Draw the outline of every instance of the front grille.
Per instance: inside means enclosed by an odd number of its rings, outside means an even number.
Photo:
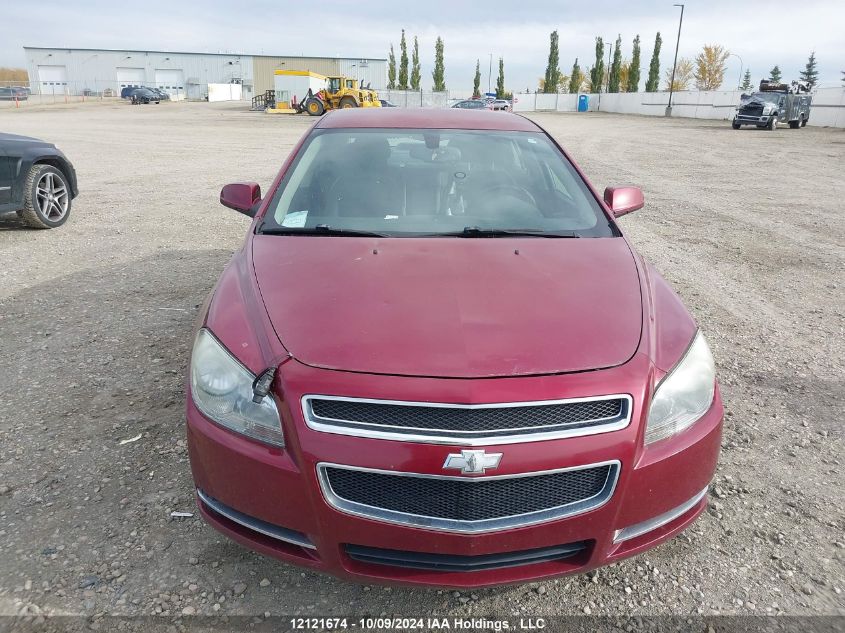
[[[303,409],[308,426],[319,430],[344,434],[414,441],[437,441],[456,444],[486,444],[499,443],[503,440],[526,441],[617,430],[627,425],[630,416],[631,400],[629,396],[619,395],[546,402],[479,405],[462,405],[370,400],[321,396],[306,396],[303,400]]]
[[[747,116],[754,116],[758,117],[762,115],[763,109],[763,105],[750,105],[744,107],[740,109],[740,114]]]
[[[472,532],[493,530],[531,524],[568,516],[597,507],[609,499],[618,476],[619,462],[611,462],[572,469],[515,475],[481,477],[437,476],[353,468],[327,464],[319,465],[320,483],[330,504],[341,510],[391,522],[446,530]]]
[[[365,563],[422,570],[445,572],[467,572],[498,569],[567,559],[586,551],[588,546],[587,542],[577,542],[571,544],[494,554],[480,555],[449,555],[386,549],[346,544],[345,549],[348,556],[354,560]]]

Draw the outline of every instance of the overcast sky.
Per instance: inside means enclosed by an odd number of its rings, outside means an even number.
[[[594,36],[623,40],[623,56],[630,59],[632,38],[640,33],[643,48],[641,64],[645,76],[657,30],[662,33],[661,69],[671,66],[680,10],[670,0],[625,2],[618,0],[478,0],[466,3],[453,0],[386,1],[380,0],[296,2],[277,0],[202,1],[146,0],[121,6],[112,0],[38,0],[0,0],[0,66],[24,67],[23,46],[169,50],[176,51],[228,52],[385,58],[391,41],[398,48],[400,29],[419,37],[424,88],[430,90],[435,38],[444,37],[447,87],[470,90],[476,59],[481,58],[483,84],[486,88],[489,53],[494,54],[493,84],[499,55],[505,59],[506,86],[511,90],[534,89],[545,70],[551,29],[560,32],[561,68],[567,75],[576,55],[583,69],[594,63]],[[845,63],[845,3],[841,0],[690,0],[686,4],[679,56],[693,58],[705,43],[721,44],[740,56],[756,84],[777,63],[785,80],[797,79],[811,50],[816,50],[821,85],[840,86]],[[730,57],[725,87],[739,81],[740,60]]]

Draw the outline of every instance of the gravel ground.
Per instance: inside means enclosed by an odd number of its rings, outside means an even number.
[[[845,398],[845,282],[842,275],[845,258],[845,131],[824,129],[733,132],[727,123],[601,115],[535,115],[573,154],[597,186],[630,182],[643,185],[648,206],[620,222],[639,249],[677,289],[704,329],[716,357],[727,411],[722,457],[708,511],[685,534],[647,554],[586,575],[530,585],[466,593],[359,586],[262,558],[225,539],[196,518],[171,519],[171,511],[194,511],[183,424],[183,379],[195,310],[242,239],[249,220],[217,204],[218,188],[227,181],[252,179],[266,187],[310,119],[249,113],[230,105],[170,103],[140,107],[95,103],[0,111],[0,129],[54,140],[75,163],[82,189],[68,224],[56,231],[25,230],[13,215],[0,218],[0,549],[0,615],[18,614],[368,614],[507,615],[600,614],[845,614],[842,421]]]

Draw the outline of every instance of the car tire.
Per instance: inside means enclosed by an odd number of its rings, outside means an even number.
[[[801,116],[800,121],[800,127],[804,128],[807,124],[807,118],[806,118],[803,116]]]
[[[773,115],[770,119],[768,124],[767,129],[772,130],[772,131],[777,129],[778,119],[777,115]]]
[[[64,174],[52,165],[36,164],[30,170],[26,178],[24,186],[24,207],[20,213],[20,218],[29,226],[35,228],[55,228],[65,223],[70,215],[72,203],[70,187]]]
[[[736,130],[740,129],[741,126],[739,122],[735,120],[733,120],[732,123],[732,127],[735,131]]]
[[[356,100],[352,97],[346,97],[340,99],[339,107],[343,109],[348,108],[355,108],[359,106]]]
[[[311,116],[321,116],[325,111],[325,106],[323,102],[319,99],[315,97],[309,97],[304,104],[304,108],[307,113]]]
[[[798,129],[800,125],[800,121],[789,121],[789,125],[790,129]]]

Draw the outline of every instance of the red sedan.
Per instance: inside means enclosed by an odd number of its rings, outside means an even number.
[[[263,199],[255,182],[226,185],[220,202],[254,218],[243,247],[232,259],[205,305],[193,349],[186,406],[190,457],[200,511],[212,526],[247,547],[288,562],[363,581],[465,587],[522,582],[586,571],[644,551],[680,533],[704,510],[719,451],[723,410],[708,344],[679,298],[622,234],[615,218],[644,206],[641,190],[631,186],[610,188],[600,197],[566,152],[536,124],[522,117],[459,110],[347,110],[327,114],[305,134]]]

